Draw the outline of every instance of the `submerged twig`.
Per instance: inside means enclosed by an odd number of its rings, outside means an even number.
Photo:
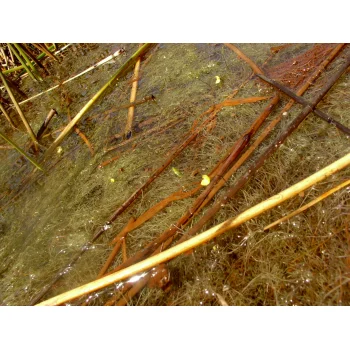
[[[153,133],[157,134],[162,133],[180,123],[184,121],[186,119],[184,118],[179,118],[177,119],[169,121],[171,122],[166,122],[163,124],[150,129],[143,132],[141,132],[136,135],[131,139],[126,140],[114,146],[108,147],[110,148],[105,149],[105,153],[109,152],[116,149],[123,147],[128,144],[140,138]],[[112,140],[116,137],[114,136],[110,139]]]
[[[223,233],[229,230],[237,227],[243,223],[277,206],[317,183],[350,165],[350,152],[348,154],[310,176],[275,195],[248,209],[234,218],[229,219],[194,237],[165,251],[125,269],[114,273],[66,292],[42,302],[38,305],[42,306],[55,305],[59,305],[77,298],[89,293],[99,290],[105,287],[141,272],[146,271],[153,267],[170,260],[196,247],[209,241]]]
[[[215,195],[227,182],[228,180],[233,174],[247,159],[249,157],[264,138],[263,137],[259,143],[255,141],[243,155],[238,160],[226,173],[220,181],[216,184],[198,210],[201,210]],[[254,136],[257,130],[270,114],[273,109],[278,103],[280,98],[278,94],[276,94],[269,104],[260,115],[252,125],[250,129],[245,133],[250,135],[251,139]],[[264,133],[259,136],[264,134]]]
[[[90,152],[92,158],[94,155],[94,149],[90,142],[84,133],[83,133],[75,124],[73,128],[74,130],[74,131],[83,141],[87,146]],[[67,106],[68,112],[67,116],[69,121],[71,121],[70,112],[69,106],[68,108]]]
[[[312,107],[312,104],[310,102],[299,96],[289,89],[276,81],[272,80],[265,76],[260,74],[256,74],[258,77],[267,82],[273,86],[277,88],[283,92],[297,102],[303,105],[304,106],[308,106]],[[339,130],[348,135],[350,135],[350,129],[345,126],[324,112],[314,107],[313,109],[313,113],[330,124],[332,124],[338,128]]]

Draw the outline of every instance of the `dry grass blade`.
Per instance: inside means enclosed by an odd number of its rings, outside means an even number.
[[[324,193],[320,196],[293,212],[278,220],[265,227],[264,226],[264,230],[267,230],[277,225],[278,224],[288,220],[292,217],[302,212],[321,201],[329,196],[334,193],[338,191],[344,187],[350,185],[350,180],[347,180],[339,185]]]

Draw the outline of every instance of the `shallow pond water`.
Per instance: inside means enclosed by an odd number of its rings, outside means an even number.
[[[30,305],[43,290],[47,290],[41,301],[95,280],[113,248],[110,243],[132,217],[136,219],[145,211],[179,190],[189,191],[211,171],[268,104],[268,100],[222,108],[215,119],[172,162],[113,223],[107,223],[114,211],[139,188],[186,138],[197,122],[206,119],[202,114],[212,106],[221,103],[239,89],[235,98],[273,97],[274,89],[251,76],[251,67],[223,44],[161,44],[151,50],[142,61],[136,101],[155,96],[136,107],[131,140],[123,139],[128,110],[117,108],[129,103],[133,71],[120,79],[112,92],[97,102],[77,125],[93,147],[93,154],[78,132],[71,133],[44,164],[46,172],[33,171],[33,166],[12,149],[0,149],[0,302],[4,305]],[[226,233],[189,254],[176,258],[157,271],[157,283],[149,283],[128,301],[128,305],[224,305],[315,305],[349,305],[350,249],[349,232],[350,194],[348,186],[307,211],[268,231],[264,231],[265,226],[349,178],[350,169],[345,169],[280,206]],[[49,74],[42,83],[35,83],[27,77],[21,80],[20,87],[28,96],[32,96],[83,71],[121,48],[126,49],[124,54],[80,77],[23,105],[23,111],[37,133],[50,108],[57,111],[41,144],[47,148],[67,124],[138,48],[139,44],[74,44],[61,53],[59,62],[45,60]],[[350,152],[349,137],[311,114],[233,199],[204,226],[202,231],[235,215],[292,185]],[[129,258],[173,225],[193,204],[198,194],[171,202],[154,217],[128,234],[124,252]],[[270,75],[283,73],[276,68],[289,61],[292,69],[295,58],[314,48],[315,44],[291,44],[274,51],[279,44],[238,44],[239,48]],[[349,127],[349,74],[344,74],[317,107]],[[207,206],[180,233],[193,226],[219,196],[240,177],[303,108],[295,104],[271,133]],[[114,298],[120,299],[121,284],[116,283],[67,304],[104,305]],[[331,64],[305,95],[310,100],[349,52],[346,46],[336,61]],[[21,125],[19,131],[14,131],[1,119],[1,130],[28,151],[29,139]],[[276,117],[289,100],[283,96],[263,126]],[[99,239],[86,245],[102,227],[104,232]],[[70,266],[72,259],[85,247],[85,252]],[[118,266],[123,258],[120,252],[112,266]],[[11,114],[18,126],[20,121],[14,109]]]

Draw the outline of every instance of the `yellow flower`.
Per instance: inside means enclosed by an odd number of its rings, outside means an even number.
[[[221,80],[219,76],[215,76],[216,79],[215,84],[219,84],[221,81]]]

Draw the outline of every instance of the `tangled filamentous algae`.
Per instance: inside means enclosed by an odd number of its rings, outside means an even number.
[[[109,152],[104,150],[121,142],[112,135],[123,135],[128,110],[103,113],[129,102],[132,72],[120,80],[114,91],[96,104],[87,116],[102,116],[81,121],[78,126],[94,147],[94,157],[77,133],[72,133],[61,145],[61,149],[45,164],[47,172],[39,174],[12,149],[0,149],[0,300],[3,305],[29,305],[32,299],[60,272],[64,275],[50,289],[44,299],[51,297],[94,280],[112,250],[110,242],[132,217],[136,218],[152,206],[181,188],[190,189],[207,174],[246,130],[266,106],[266,101],[224,108],[218,114],[214,125],[204,130],[113,224],[107,226],[104,233],[73,266],[67,268],[70,261],[106,222],[116,208],[141,186],[183,140],[197,118],[211,106],[223,101],[251,75],[250,67],[225,46],[218,44],[162,44],[157,47],[141,71],[137,96],[141,98],[153,95],[157,100],[136,106],[134,138],[123,147]],[[167,264],[171,285],[166,290],[146,287],[129,301],[129,305],[222,305],[224,301],[229,305],[349,305],[350,249],[349,217],[350,202],[349,187],[344,188],[313,207],[268,231],[264,231],[265,226],[315,198],[350,177],[350,169],[345,169],[280,206],[198,248],[191,254],[178,257]],[[235,215],[303,179],[349,152],[349,137],[313,115],[309,116],[234,198],[202,230]],[[59,114],[51,121],[49,133],[61,128],[75,115],[137,48],[136,44],[121,45],[115,44],[80,45],[71,46],[63,53],[61,63],[49,61],[47,67],[50,73],[41,84],[35,84],[26,77],[19,87],[30,96],[78,73],[122,47],[126,50],[125,54],[61,87],[23,105],[23,110],[36,133],[50,109],[55,108]],[[126,242],[127,255],[132,256],[177,221],[194,202],[194,196],[172,203],[145,224],[128,234]],[[260,67],[266,62],[269,73],[276,66],[313,48],[313,44],[289,45],[273,55],[270,49],[274,44],[239,44],[240,48]],[[349,127],[350,98],[348,74],[344,74],[317,107]],[[270,135],[236,174],[231,177],[218,196],[236,181],[303,108],[295,104]],[[272,89],[251,78],[235,97],[273,96]],[[95,293],[88,301],[90,305],[104,305],[117,291],[113,285]],[[22,131],[14,131],[1,119],[1,129],[20,146],[28,145],[28,136]],[[311,100],[322,82],[340,65],[336,59],[305,96]],[[155,133],[145,131],[179,119],[175,127]],[[272,120],[289,100],[283,96],[268,120]],[[101,163],[119,154],[119,159],[101,168]],[[46,148],[59,133],[43,138]],[[118,255],[113,266],[122,263],[122,257]],[[205,212],[205,208],[189,226],[193,225]],[[82,304],[86,297],[70,303]],[[342,52],[349,54],[348,46]],[[11,115],[18,119],[13,109]]]

